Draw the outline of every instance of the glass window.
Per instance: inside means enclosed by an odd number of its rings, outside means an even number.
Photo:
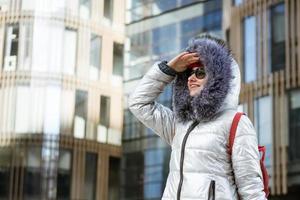
[[[19,49],[18,70],[29,70],[31,67],[31,56],[32,42],[33,28],[32,24],[28,23],[21,23],[20,26],[20,30]]]
[[[0,0],[0,10],[1,12],[8,11],[9,10],[10,0]]]
[[[110,119],[110,97],[101,95],[100,104],[100,124],[104,126],[109,127]]]
[[[29,132],[30,112],[30,106],[29,106],[31,101],[30,96],[30,88],[27,86],[19,86],[17,87],[16,112],[16,116],[15,131],[17,134],[20,133],[27,133]]]
[[[40,148],[28,148],[26,160],[26,164],[24,168],[24,177],[23,192],[24,198],[22,198],[26,200],[35,199],[41,199],[41,192],[42,188],[41,185],[41,154]]]
[[[157,182],[159,183],[152,183],[144,184],[144,195],[145,199],[149,199],[162,197],[161,196],[162,192],[162,182]]]
[[[9,199],[10,178],[10,169],[11,165],[12,153],[11,149],[7,147],[0,147],[0,199]]]
[[[60,110],[61,94],[61,90],[60,86],[48,86],[46,89],[46,100],[45,104],[44,121],[44,133],[47,134],[59,134],[60,130]]]
[[[22,0],[21,2],[22,6],[22,10],[34,10],[36,6],[36,0]]]
[[[135,60],[147,57],[146,58],[150,56],[151,52],[151,45],[152,47],[151,38],[151,32],[149,31],[144,31],[146,32],[138,33],[134,34],[130,36],[130,40],[129,59],[131,61],[137,61]]]
[[[5,43],[4,54],[4,70],[7,71],[11,71],[16,70],[18,59],[17,61],[18,56],[18,52],[19,36],[19,24],[10,24],[6,25]]]
[[[171,54],[178,51],[178,41],[179,41],[177,37],[176,24],[172,24],[170,25],[169,25],[153,29],[152,36],[152,41],[154,41],[152,44],[152,53],[155,58],[153,59],[157,59],[166,55],[163,54]]]
[[[257,132],[259,145],[265,146],[266,150],[265,165],[267,169],[270,176],[271,176],[272,168],[271,170],[272,164],[272,156],[273,142],[272,144],[273,139],[272,135],[273,131],[272,128],[273,124],[272,101],[272,97],[270,96],[267,96],[256,99],[254,102],[254,106],[255,126]]]
[[[300,147],[299,149],[300,143],[300,94],[300,90],[295,90],[290,93],[289,100],[289,149],[289,160],[292,161],[300,161]]]
[[[285,8],[284,3],[282,3],[277,5],[270,8],[270,32],[270,54],[271,60],[270,58],[271,72],[279,71],[278,70],[284,69],[285,63],[285,12]]]
[[[234,5],[237,6],[243,3],[245,1],[243,0],[233,0]]]
[[[85,159],[85,199],[90,200],[94,200],[96,196],[96,192],[97,174],[97,164],[98,158],[96,153],[88,153],[87,151]]]
[[[90,13],[91,11],[91,0],[80,0],[79,13],[80,11],[80,17],[84,19],[89,19],[91,15]]]
[[[175,1],[173,0],[154,0],[153,5],[152,3],[153,14],[158,14],[166,11],[169,10],[176,8],[177,6],[176,0]]]
[[[31,67],[33,71],[39,71],[55,73],[61,73],[62,70],[64,51],[63,47],[64,43],[64,34],[65,26],[63,22],[59,23],[53,23],[49,20],[34,20],[34,34],[32,46],[32,65]]]
[[[123,60],[123,46],[125,45],[117,43],[114,42],[113,51],[113,73],[114,75],[123,76],[123,65],[124,67]]]
[[[64,56],[63,71],[66,75],[67,74],[73,75],[75,70],[76,64],[77,46],[77,34],[76,30],[65,28],[64,37]]]
[[[65,5],[67,14],[68,13],[70,13],[70,15],[77,16],[78,16],[79,2],[81,0],[65,0]]]
[[[91,35],[90,48],[90,78],[93,80],[95,80],[99,79],[99,74],[101,66],[101,37],[94,34]]]
[[[108,199],[110,200],[114,200],[121,199],[120,196],[120,159],[118,158],[113,157],[109,157],[109,178],[108,195]]]
[[[0,0],[0,11],[3,12],[8,10],[9,8],[9,6],[10,0]]]
[[[75,108],[74,127],[74,136],[78,138],[84,138],[85,134],[87,117],[87,113],[88,97],[88,93],[85,91],[80,90],[76,90]]]
[[[70,199],[71,183],[72,168],[71,167],[72,155],[71,151],[63,149],[62,148],[59,152],[58,168],[57,177],[57,198],[60,199]]]
[[[244,43],[243,55],[244,57],[244,80],[246,83],[251,82],[256,80],[256,53],[256,17],[254,16],[250,16],[246,18],[245,18],[243,22],[244,32]]]
[[[113,19],[113,7],[114,1],[112,0],[104,0],[104,17],[112,21]]]

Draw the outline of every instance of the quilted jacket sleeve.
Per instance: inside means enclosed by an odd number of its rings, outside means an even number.
[[[161,71],[161,70],[156,62],[145,75],[142,79],[138,84],[134,92],[130,95],[129,100],[129,108],[134,115],[146,126],[151,129],[162,138],[169,144],[171,145],[175,130],[175,118],[173,112],[168,108],[154,101],[163,90],[165,86],[171,82],[174,78],[174,76],[169,75]]]
[[[233,145],[232,154],[232,161],[236,184],[238,189],[238,193],[241,200],[264,200],[266,199],[264,191],[263,180],[260,165],[260,157],[258,149],[258,144],[257,139],[256,132],[251,122],[247,116],[242,116],[239,123],[236,134],[235,140]]]

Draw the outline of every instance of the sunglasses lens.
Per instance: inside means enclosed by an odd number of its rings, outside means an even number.
[[[204,69],[200,68],[195,71],[195,75],[198,79],[202,79],[205,78],[206,74]]]

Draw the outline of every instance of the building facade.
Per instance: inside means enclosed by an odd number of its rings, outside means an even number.
[[[298,199],[300,191],[299,139],[300,125],[300,50],[299,46],[300,36],[300,2],[296,0],[235,0],[209,1],[204,2],[185,0],[153,1],[148,3],[144,1],[132,0],[127,5],[127,32],[128,40],[125,47],[125,99],[140,79],[154,62],[160,60],[168,60],[184,49],[188,39],[202,32],[213,32],[227,40],[232,49],[235,58],[240,66],[242,78],[242,84],[239,110],[247,113],[256,128],[259,144],[267,146],[267,153],[265,163],[270,176],[271,199]],[[163,191],[165,178],[168,171],[169,147],[135,119],[126,108],[126,100],[124,114],[125,114],[123,142],[122,180],[130,176],[130,182],[122,182],[122,199],[159,199]],[[167,88],[157,101],[161,101],[171,107],[171,88]]]
[[[126,33],[127,39],[125,43],[124,95],[124,129],[122,142],[123,150],[123,154],[121,164],[121,199],[126,200],[135,200],[140,199],[151,200],[160,199],[162,195],[169,169],[170,147],[165,143],[151,130],[142,125],[131,113],[128,109],[127,99],[129,95],[149,68],[157,61],[165,60],[169,60],[183,50],[187,45],[188,40],[193,37],[204,32],[210,32],[220,36],[222,35],[222,0],[212,0],[203,2],[194,0],[158,0],[150,1],[132,0],[127,2],[126,17]],[[172,88],[170,84],[159,97],[157,101],[162,104],[171,108],[172,102]]]
[[[223,30],[226,35],[237,61],[240,65],[242,77],[242,83],[240,99],[240,108],[245,111],[253,122],[257,131],[259,144],[267,146],[267,152],[266,163],[270,176],[270,188],[272,196],[270,199],[298,199],[300,192],[300,152],[299,148],[300,118],[300,48],[299,44],[300,38],[300,2],[293,0],[253,0],[249,1],[241,0],[227,0],[225,3],[226,14],[223,26]]]
[[[0,111],[0,199],[38,199],[119,199],[119,173],[121,150],[121,137],[123,120],[122,97],[123,92],[122,85],[124,30],[125,2],[121,0],[0,0]]]

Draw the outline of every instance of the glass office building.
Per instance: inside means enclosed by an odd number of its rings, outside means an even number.
[[[278,0],[274,1],[265,0],[259,1],[233,0],[227,2],[230,13],[228,26],[229,38],[230,44],[241,69],[243,80],[241,91],[240,101],[241,105],[248,114],[254,125],[257,130],[259,144],[266,146],[267,151],[265,164],[266,164],[270,177],[270,183],[271,197],[268,199],[298,199],[300,192],[300,152],[299,147],[300,117],[300,67],[299,46],[300,36],[299,32],[300,22],[299,14],[300,2],[292,0],[282,1]]]
[[[123,150],[123,154],[121,164],[121,199],[128,200],[139,199],[152,200],[161,198],[168,173],[169,167],[170,147],[165,143],[151,130],[142,125],[131,113],[128,109],[127,100],[130,93],[142,77],[147,71],[156,61],[169,60],[183,50],[187,45],[188,40],[193,37],[204,32],[209,32],[222,37],[222,0],[213,0],[204,2],[191,0],[169,0],[163,1],[159,0],[149,1],[132,0],[127,2],[126,17],[126,33],[127,39],[125,43],[125,52],[124,89],[125,95],[123,136],[122,140]],[[156,101],[171,108],[172,102],[172,86],[168,85]]]
[[[121,152],[122,114],[122,85],[124,30],[125,2],[117,0],[0,0],[0,7],[0,111],[0,199],[90,199],[119,199],[119,174]],[[115,117],[113,113],[121,113]]]

